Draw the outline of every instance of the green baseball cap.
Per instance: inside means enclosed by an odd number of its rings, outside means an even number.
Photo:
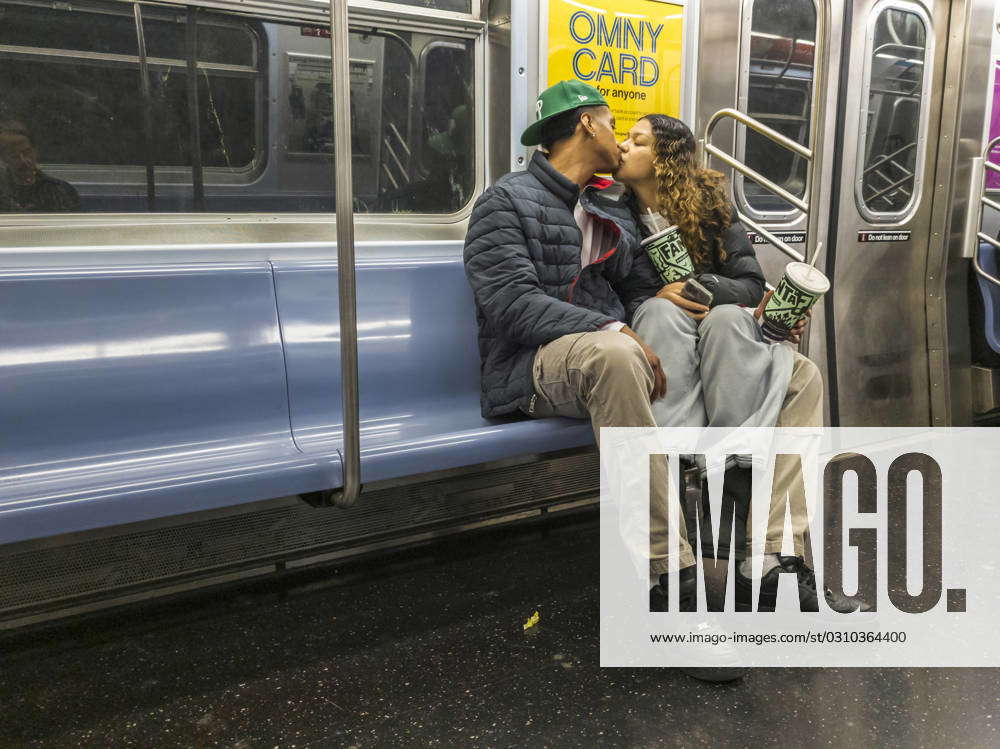
[[[608,106],[606,101],[596,88],[577,80],[563,80],[541,92],[536,102],[536,121],[527,127],[521,135],[521,144],[527,146],[539,145],[541,138],[541,131],[543,124],[560,114],[584,106]]]

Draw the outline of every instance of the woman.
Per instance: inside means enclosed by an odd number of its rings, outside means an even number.
[[[667,396],[653,403],[654,414],[660,426],[775,426],[795,368],[809,370],[810,379],[819,379],[815,366],[788,346],[766,344],[750,311],[766,299],[764,276],[743,226],[736,220],[722,173],[700,167],[695,160],[695,139],[689,128],[679,120],[662,114],[650,114],[639,120],[621,145],[622,162],[614,177],[628,186],[641,233],[648,237],[657,219],[662,226],[676,225],[693,261],[696,279],[714,295],[711,308],[682,297],[683,280],[665,286],[641,250],[629,280],[643,289],[648,298],[633,314],[632,328],[659,354],[667,375]],[[798,419],[800,426],[822,418],[820,411]],[[791,340],[797,341],[806,321],[794,329]]]
[[[681,296],[683,281],[664,285],[641,248],[627,283],[642,288],[648,298],[635,310],[631,327],[658,355],[667,377],[667,394],[651,404],[658,426],[822,426],[822,381],[815,364],[789,347],[764,341],[757,322],[767,298],[763,274],[746,234],[729,202],[724,175],[696,164],[694,136],[683,122],[660,113],[640,118],[620,147],[623,159],[614,177],[628,187],[641,234],[648,236],[659,226],[676,225],[693,261],[696,279],[714,295],[710,308]],[[815,596],[815,580],[804,563],[807,516],[801,491],[794,491],[795,465],[778,459],[775,470],[775,489],[782,499],[789,493],[795,557],[781,557],[785,505],[772,506],[762,565],[765,577],[772,570],[798,572],[800,596]],[[750,566],[746,557],[745,531],[749,508],[750,470],[746,467],[727,471],[723,492],[736,498],[737,539],[719,538],[718,557],[727,557],[731,546],[738,560],[737,605],[748,599]],[[725,566],[705,565],[710,590],[725,590]],[[847,612],[863,604],[855,599],[833,599],[827,594],[829,604]],[[710,536],[703,538],[703,556],[716,557]],[[806,323],[805,319],[794,328],[789,340],[797,342]],[[765,579],[765,588],[777,583],[777,573]]]

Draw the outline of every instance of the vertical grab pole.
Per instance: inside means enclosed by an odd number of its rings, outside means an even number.
[[[339,320],[344,442],[342,457],[343,473],[343,489],[333,495],[334,504],[343,507],[353,506],[360,493],[360,459],[358,370],[352,165],[350,104],[348,0],[331,0],[331,48],[335,149],[334,156],[339,299]]]
[[[817,22],[816,43],[814,49],[814,69],[812,95],[810,104],[812,113],[809,140],[809,149],[811,153],[811,160],[807,168],[808,202],[810,209],[807,217],[805,250],[806,260],[815,262],[815,257],[809,257],[810,250],[814,255],[818,250],[819,228],[818,215],[823,193],[822,174],[824,155],[820,139],[825,118],[824,97],[826,93],[827,57],[829,46],[830,6],[829,0],[821,0],[817,5]],[[803,343],[807,345],[808,338]]]
[[[200,127],[200,116],[198,96],[197,63],[197,21],[198,17],[197,8],[188,5],[186,26],[187,78],[187,97],[189,121],[189,142],[192,167],[193,200],[195,211],[204,211],[205,207],[203,164],[202,161]]]
[[[151,93],[149,81],[148,65],[141,6],[137,1],[134,5],[134,16],[136,27],[139,57],[140,83],[140,88],[142,99],[146,180],[147,184],[147,208],[149,212],[155,212],[156,208],[153,142],[153,129]]]

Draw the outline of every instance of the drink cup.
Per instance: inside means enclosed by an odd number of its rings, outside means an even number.
[[[640,243],[647,253],[654,267],[665,284],[684,280],[694,274],[694,266],[690,255],[682,239],[679,227],[674,225],[647,238]]]
[[[831,284],[823,272],[805,263],[793,262],[787,265],[784,273],[763,311],[761,322],[762,334],[771,341],[786,341],[791,329],[798,323],[821,296],[829,290]]]

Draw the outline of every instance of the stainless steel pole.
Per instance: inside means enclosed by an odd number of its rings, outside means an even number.
[[[331,50],[333,97],[333,116],[335,148],[334,159],[339,297],[339,326],[343,415],[343,488],[333,496],[334,504],[343,507],[353,506],[360,493],[360,461],[356,286],[353,212],[352,156],[351,142],[348,0],[331,0]]]
[[[195,211],[205,211],[204,178],[200,129],[200,112],[198,92],[198,70],[197,66],[198,32],[198,9],[192,6],[187,7],[186,38],[187,74],[186,78],[189,128],[189,145],[192,169],[193,203]]]
[[[830,34],[831,8],[829,0],[817,3],[817,24],[816,43],[814,49],[814,72],[812,84],[811,110],[812,114],[810,126],[809,144],[810,162],[807,171],[807,195],[810,208],[807,218],[805,252],[807,258],[812,261],[811,253],[816,253],[820,239],[819,210],[823,195],[822,172],[826,156],[821,141],[825,114],[824,99],[827,92],[829,38]],[[806,349],[808,345],[808,335],[803,341],[802,349]],[[846,92],[840,92],[841,97]]]
[[[133,5],[137,37],[139,58],[140,90],[142,99],[143,115],[144,155],[147,189],[147,211],[156,212],[154,153],[154,130],[152,118],[152,105],[142,11],[141,5],[137,2]]]

